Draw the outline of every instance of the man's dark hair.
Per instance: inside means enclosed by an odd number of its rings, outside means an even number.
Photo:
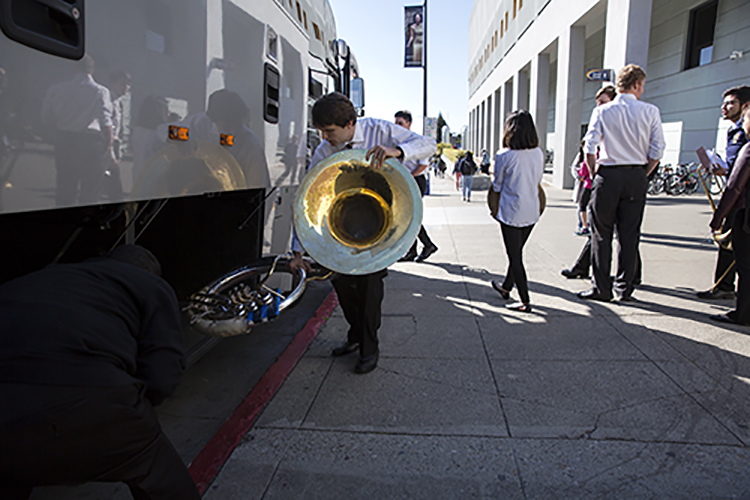
[[[118,261],[133,265],[145,270],[157,276],[161,276],[161,266],[158,260],[150,251],[143,247],[138,245],[126,244],[117,247],[108,253],[107,257],[111,258]]]
[[[502,146],[513,150],[532,149],[538,147],[539,142],[537,132],[531,114],[525,110],[519,110],[510,114],[507,118],[505,122],[502,141]]]
[[[319,128],[335,125],[343,128],[352,122],[356,123],[357,115],[352,102],[344,95],[338,92],[332,92],[320,98],[313,106],[312,113],[313,126]]]
[[[245,124],[249,117],[249,109],[240,95],[235,92],[225,89],[221,89],[211,94],[209,98],[206,114],[214,121],[224,121],[233,126],[240,126]]]
[[[750,101],[750,86],[735,86],[725,91],[722,96],[724,99],[728,96],[732,96],[738,99],[740,103],[740,106],[742,106]]]
[[[403,110],[399,111],[395,114],[395,118],[400,118],[404,119],[407,123],[412,123],[412,115],[409,111]]]
[[[615,87],[612,85],[608,85],[606,86],[601,88],[596,94],[595,99],[598,99],[601,95],[605,95],[605,94],[609,97],[610,101],[614,100],[617,94]]]

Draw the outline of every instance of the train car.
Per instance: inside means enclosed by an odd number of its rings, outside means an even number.
[[[77,261],[105,253],[120,242],[136,242],[150,249],[162,262],[164,276],[183,300],[214,279],[263,256],[287,252],[291,236],[293,197],[318,138],[310,123],[310,109],[316,98],[334,89],[361,94],[361,80],[350,83],[359,70],[345,43],[337,39],[334,16],[327,0],[113,0],[23,1],[0,0],[0,55],[0,221],[1,247],[0,283],[55,262]]]

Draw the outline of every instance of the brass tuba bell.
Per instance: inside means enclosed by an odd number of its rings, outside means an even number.
[[[341,274],[359,275],[372,273],[388,267],[404,255],[415,239],[422,222],[422,204],[419,189],[411,174],[396,160],[388,159],[379,170],[372,168],[366,160],[366,150],[345,150],[322,161],[308,172],[298,189],[294,203],[294,223],[298,238],[308,254],[322,266]]]

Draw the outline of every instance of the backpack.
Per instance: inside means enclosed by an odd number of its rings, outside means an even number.
[[[474,175],[475,171],[475,166],[465,158],[461,160],[460,166],[460,170],[462,175],[468,175],[466,176]]]

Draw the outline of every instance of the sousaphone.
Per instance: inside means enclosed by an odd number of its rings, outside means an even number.
[[[298,238],[310,257],[324,267],[339,273],[353,275],[369,274],[390,266],[405,254],[416,238],[422,221],[422,204],[419,189],[411,174],[396,159],[389,159],[377,170],[365,159],[367,150],[345,150],[322,161],[309,171],[298,189],[294,203],[294,224]]]

